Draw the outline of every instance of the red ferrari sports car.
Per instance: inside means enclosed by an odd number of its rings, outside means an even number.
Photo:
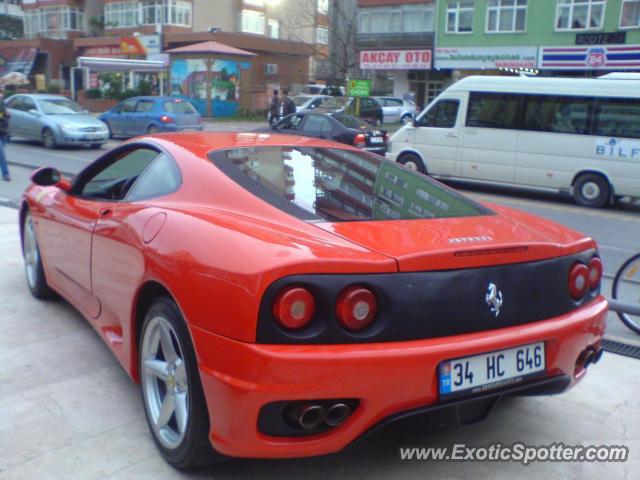
[[[600,356],[608,303],[599,293],[602,268],[595,241],[554,223],[502,206],[479,204],[428,177],[352,147],[323,140],[274,134],[187,133],[150,136],[132,140],[103,155],[69,182],[51,167],[37,171],[24,195],[20,215],[27,284],[36,298],[60,294],[87,318],[140,388],[148,422],[161,455],[177,467],[187,467],[226,457],[301,457],[335,452],[390,421],[410,415],[454,409],[462,423],[482,418],[502,396],[558,393],[572,387]]]

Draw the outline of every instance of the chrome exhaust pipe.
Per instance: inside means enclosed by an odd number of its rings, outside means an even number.
[[[313,430],[319,427],[325,419],[327,413],[324,407],[316,404],[309,404],[303,404],[299,407],[293,410],[292,415],[294,422],[302,428],[306,430]]]
[[[594,351],[590,349],[586,352],[583,364],[583,368],[585,368],[585,369],[589,366],[590,366],[594,359],[595,355]]]
[[[351,408],[347,405],[343,403],[336,403],[329,408],[327,412],[324,420],[327,425],[333,427],[337,426],[341,424],[350,416],[351,412]]]

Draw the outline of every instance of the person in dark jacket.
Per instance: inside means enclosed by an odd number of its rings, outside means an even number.
[[[286,116],[290,114],[296,113],[297,109],[295,103],[289,96],[289,90],[283,90],[282,95],[283,93],[282,104],[283,112],[283,116]]]
[[[273,89],[273,96],[271,97],[269,109],[269,124],[272,125],[277,121],[281,115],[282,101],[277,93],[279,93],[278,89]]]
[[[3,180],[7,181],[11,180],[5,153],[5,145],[7,140],[9,123],[9,114],[4,105],[4,97],[3,93],[0,93],[0,171],[1,171]]]

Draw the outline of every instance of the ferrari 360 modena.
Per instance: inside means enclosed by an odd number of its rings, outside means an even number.
[[[352,147],[323,140],[266,133],[185,133],[148,136],[130,141],[103,155],[72,179],[65,179],[52,167],[34,172],[19,213],[28,289],[38,299],[61,295],[86,317],[134,381],[140,382],[144,407],[153,438],[166,461],[182,469],[226,457],[301,457],[333,453],[395,419],[454,408],[461,423],[480,419],[504,395],[556,394],[571,388],[600,357],[608,303],[600,294],[602,266],[595,241],[555,223],[503,206],[478,203],[420,173]]]

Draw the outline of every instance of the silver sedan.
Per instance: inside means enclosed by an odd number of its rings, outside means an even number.
[[[77,103],[65,97],[57,95],[35,94],[18,94],[10,97],[6,100],[5,105],[10,115],[8,134],[11,137],[19,137],[41,141],[46,148],[54,148],[59,145],[88,145],[94,148],[99,148],[108,141],[109,133],[107,126]]]
[[[393,123],[397,122],[410,123],[417,114],[417,109],[415,104],[409,100],[397,97],[389,97],[383,96],[381,97],[375,97],[378,102],[382,106],[384,118],[384,123]]]

